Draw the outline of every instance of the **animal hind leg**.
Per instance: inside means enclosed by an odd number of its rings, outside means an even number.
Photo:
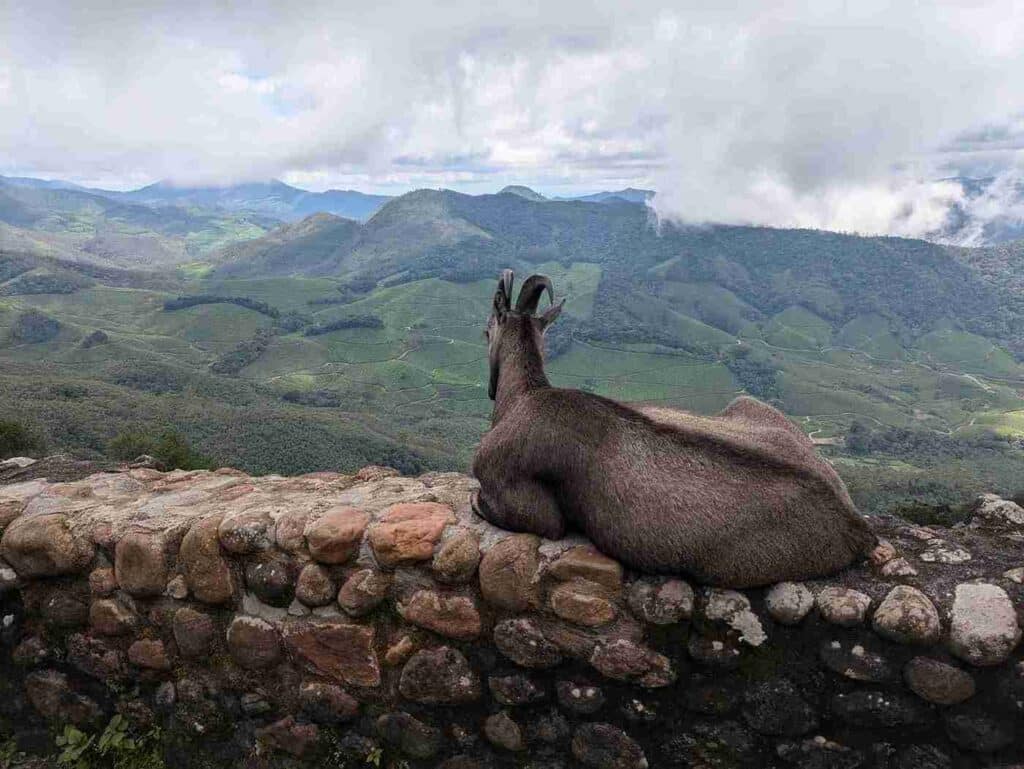
[[[488,485],[473,493],[471,500],[474,511],[484,519],[501,528],[512,531],[533,533],[549,539],[560,539],[565,533],[565,522],[554,497],[541,483],[531,480],[522,480],[504,484]]]

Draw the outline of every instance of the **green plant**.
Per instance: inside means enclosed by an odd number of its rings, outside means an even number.
[[[95,739],[95,735],[88,735],[71,725],[66,725],[63,732],[56,739],[56,745],[62,749],[57,761],[59,766],[74,769],[89,769],[90,765],[89,758],[85,755],[91,747]]]
[[[164,765],[160,749],[161,732],[155,727],[141,736],[131,736],[129,723],[118,713],[113,717],[100,735],[89,735],[70,725],[56,738],[56,743],[62,750],[57,759],[58,766],[70,769],[98,769],[110,767],[114,769],[162,769]]]
[[[179,469],[190,470],[207,468],[210,464],[206,458],[194,451],[186,439],[172,429],[155,436],[132,430],[120,433],[109,444],[108,451],[114,458],[129,461],[143,455],[155,456],[167,469]]]
[[[383,756],[383,750],[379,747],[374,747],[367,753],[365,760],[366,763],[375,767],[380,767]]]
[[[17,744],[13,736],[0,741],[0,767],[6,767],[12,765],[14,760],[25,755],[17,749]]]
[[[19,454],[35,448],[36,442],[28,429],[23,425],[17,422],[9,420],[0,420],[0,460],[11,456],[15,456]]]

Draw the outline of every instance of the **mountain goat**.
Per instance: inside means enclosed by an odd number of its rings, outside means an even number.
[[[557,539],[569,528],[580,529],[603,552],[640,572],[685,573],[708,585],[747,587],[819,577],[844,568],[875,545],[877,540],[855,508],[837,472],[817,455],[809,438],[777,410],[750,397],[738,397],[721,413],[710,418],[664,408],[633,408],[591,393],[551,387],[543,369],[543,334],[561,312],[548,277],[535,275],[525,281],[513,309],[511,270],[502,274],[486,330],[490,371],[489,396],[494,402],[492,429],[482,438],[471,467],[481,486],[472,499],[474,512],[499,527]],[[553,305],[537,315],[538,301],[546,291]]]

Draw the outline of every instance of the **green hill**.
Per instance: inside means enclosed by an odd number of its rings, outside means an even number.
[[[4,378],[0,417],[25,419],[52,445],[97,453],[136,422],[176,427],[204,454],[253,472],[350,467],[365,461],[395,461],[418,467],[464,467],[489,420],[483,328],[500,269],[550,274],[567,310],[547,337],[551,381],[622,399],[713,412],[744,391],[776,403],[823,444],[866,509],[881,510],[907,497],[959,502],[983,488],[1014,492],[1024,469],[1024,456],[1014,442],[1024,435],[1024,368],[1021,364],[1022,290],[1004,275],[1016,265],[1013,249],[965,251],[921,241],[751,227],[682,227],[652,220],[649,209],[637,203],[533,200],[516,193],[472,196],[425,189],[391,200],[364,224],[322,213],[201,254],[173,270],[143,272],[84,264],[68,256],[10,253],[0,256],[0,364]],[[42,238],[35,219],[19,231]],[[296,443],[304,430],[315,436],[300,449]]]
[[[13,184],[0,178],[0,246],[6,251],[30,251],[63,256],[124,267],[160,268],[194,260],[228,243],[258,237],[277,225],[278,221],[262,215],[233,213],[221,210],[169,206],[157,209],[142,205],[123,202],[81,190]]]

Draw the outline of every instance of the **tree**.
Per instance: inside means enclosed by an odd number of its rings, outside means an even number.
[[[108,453],[115,458],[125,461],[130,461],[144,455],[151,456],[157,460],[167,469],[179,469],[188,470],[209,468],[211,462],[205,457],[194,451],[186,439],[174,430],[169,429],[156,436],[136,431],[122,432],[112,440],[108,447]]]
[[[17,422],[6,420],[0,420],[0,459],[4,459],[31,451],[37,447],[37,442],[34,437],[25,426]]]

